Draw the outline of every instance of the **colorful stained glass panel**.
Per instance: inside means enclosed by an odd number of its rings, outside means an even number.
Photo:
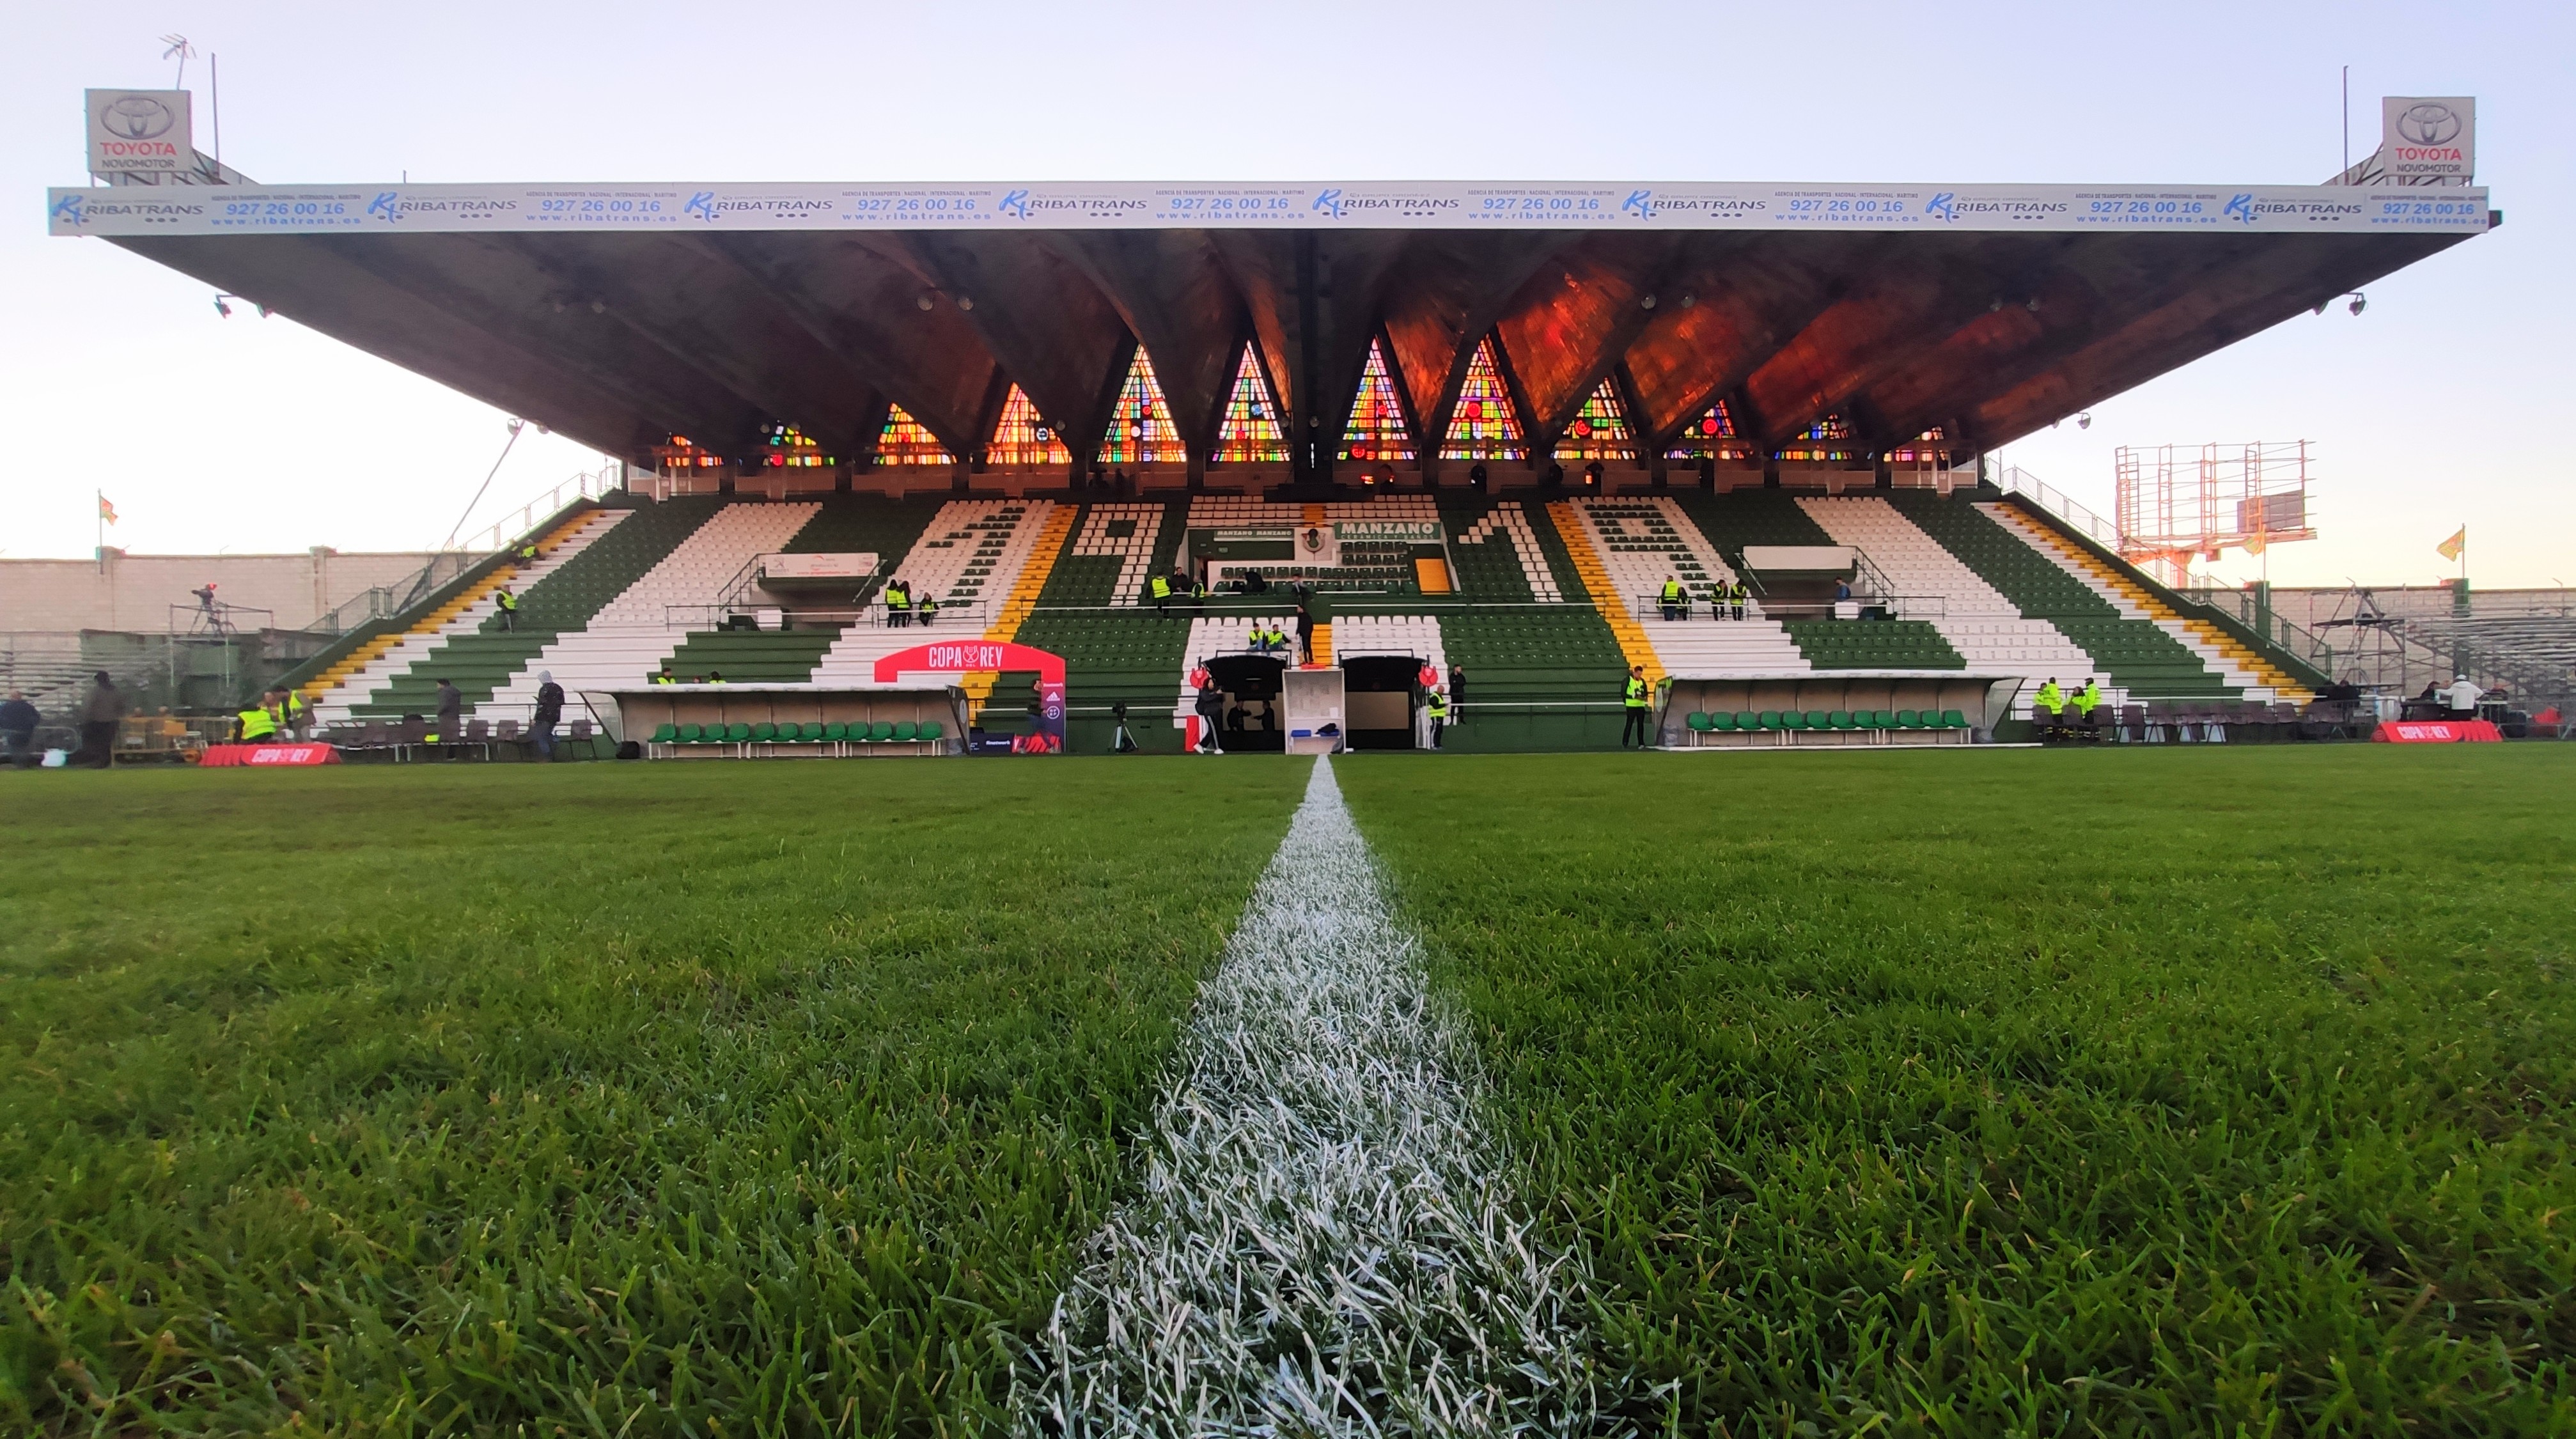
[[[1491,337],[1481,341],[1471,359],[1440,453],[1444,460],[1524,460],[1527,454],[1523,433],[1497,366]]]
[[[878,464],[907,465],[952,465],[956,461],[931,431],[898,405],[892,405],[881,429],[876,455]]]
[[[1276,406],[1252,346],[1244,347],[1223,418],[1214,459],[1220,462],[1253,463],[1285,463],[1288,453]]]
[[[1186,463],[1188,456],[1146,351],[1138,346],[1095,458],[1103,464]]]
[[[1635,453],[1630,429],[1610,381],[1606,377],[1585,403],[1554,448],[1559,460],[1631,460]]]
[[[1339,458],[1365,462],[1412,462],[1417,455],[1379,343],[1373,339],[1344,435]]]
[[[998,422],[987,448],[987,463],[1014,466],[1070,466],[1071,456],[1060,435],[1040,416],[1031,398],[1014,382],[1007,396]]]
[[[1731,412],[1723,401],[1719,401],[1675,437],[1667,453],[1668,459],[1727,458],[1742,457],[1750,453],[1740,442]]]

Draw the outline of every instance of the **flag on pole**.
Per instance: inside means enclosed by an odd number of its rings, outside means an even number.
[[[2465,550],[2466,530],[2463,525],[2456,533],[2437,546],[2437,553],[2447,561],[2456,561]]]
[[[2245,552],[2250,556],[2258,556],[2264,553],[2266,546],[2266,541],[2263,534],[2258,533],[2247,537],[2243,545]]]
[[[106,524],[115,524],[119,519],[112,503],[102,493],[98,498],[98,518]]]

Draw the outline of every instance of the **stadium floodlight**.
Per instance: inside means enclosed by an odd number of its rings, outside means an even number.
[[[228,296],[219,293],[213,300],[214,307],[220,318],[229,318],[231,310],[227,302]]]
[[[1640,304],[1641,309],[1651,311],[1656,307],[1658,300],[1656,295],[1649,293],[1641,297]]]
[[[956,298],[957,308],[962,311],[973,311],[975,302],[971,296],[961,295]]]
[[[2089,412],[2080,413],[2077,420],[2080,429],[2089,429],[2092,417]]]
[[[2358,317],[2364,310],[2366,306],[2366,296],[2360,292],[2355,292],[2351,295],[2348,310],[2351,315]]]
[[[934,306],[934,300],[932,294],[928,292],[924,292],[917,297],[916,305],[919,310],[926,312],[931,310]]]

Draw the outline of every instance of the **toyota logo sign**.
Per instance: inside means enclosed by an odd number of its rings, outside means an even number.
[[[2448,144],[2459,137],[2463,128],[2461,118],[2447,105],[2425,101],[2411,106],[2397,116],[2395,126],[2401,137],[2414,144],[2427,146]]]

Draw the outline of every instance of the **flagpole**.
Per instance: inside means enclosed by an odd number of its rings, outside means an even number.
[[[94,529],[95,533],[94,562],[99,573],[104,573],[104,501],[103,490],[94,490]]]

